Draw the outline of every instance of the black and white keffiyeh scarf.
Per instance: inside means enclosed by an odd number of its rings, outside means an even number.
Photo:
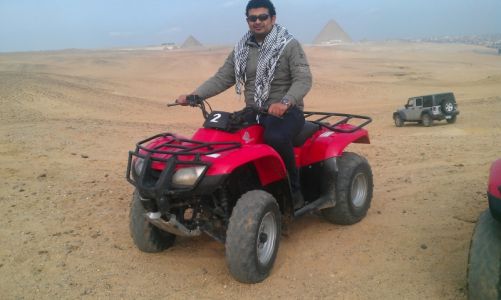
[[[268,99],[271,83],[272,82],[279,58],[286,46],[294,37],[285,28],[277,24],[275,24],[270,32],[266,37],[259,50],[259,54],[258,59],[256,75],[254,100],[257,106],[261,107],[264,102]],[[234,51],[234,59],[236,83],[236,93],[241,95],[242,86],[246,80],[246,67],[249,50],[248,42],[252,37],[252,32],[248,31],[243,37],[235,46]]]

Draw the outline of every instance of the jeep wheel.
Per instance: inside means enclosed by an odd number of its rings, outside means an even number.
[[[455,108],[454,107],[454,103],[450,100],[444,100],[441,105],[442,110],[445,115],[452,115],[452,112],[453,114]]]
[[[400,116],[401,115],[395,114],[393,118],[394,118],[394,122],[397,128],[398,127],[402,127],[404,124],[404,122]]]
[[[173,246],[176,236],[170,233],[161,230],[150,223],[145,217],[146,211],[141,203],[139,193],[135,190],[133,196],[129,216],[130,220],[129,229],[134,242],[141,251],[152,253],[159,252]]]
[[[486,210],[481,215],[475,228],[470,247],[468,267],[468,291],[469,299],[501,299],[501,224],[492,218],[491,214]]]
[[[233,210],[228,226],[225,246],[226,250],[226,260],[231,274],[239,281],[245,283],[255,283],[263,281],[269,274],[274,264],[278,249],[281,230],[281,216],[279,208],[276,201],[272,195],[264,191],[258,190],[254,190],[246,193],[238,200]]]
[[[336,206],[321,210],[324,217],[329,221],[336,224],[347,225],[353,224],[358,222],[365,217],[370,206],[373,190],[373,178],[370,166],[365,158],[354,153],[349,152],[345,152],[339,160],[339,172],[335,183],[336,201]]]
[[[452,115],[450,119],[446,119],[447,123],[452,124],[456,122],[457,115],[456,117],[456,115]]]
[[[422,115],[422,119],[421,119],[423,126],[428,127],[432,125],[433,121],[430,115],[425,113],[425,114]]]

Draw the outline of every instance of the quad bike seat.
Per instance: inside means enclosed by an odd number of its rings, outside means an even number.
[[[293,146],[295,147],[299,147],[303,145],[307,139],[311,137],[314,133],[320,129],[320,125],[314,123],[309,121],[306,121],[302,129],[299,134],[294,137],[293,142]]]

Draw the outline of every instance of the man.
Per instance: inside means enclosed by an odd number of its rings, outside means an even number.
[[[274,6],[269,0],[249,0],[246,9],[246,14],[249,30],[235,46],[223,65],[214,76],[197,88],[192,94],[205,98],[214,96],[235,85],[237,94],[241,94],[242,85],[244,85],[245,102],[247,106],[267,109],[268,114],[257,116],[257,121],[264,126],[264,140],[280,154],[286,166],[289,176],[295,209],[305,204],[301,193],[299,176],[295,161],[292,142],[293,138],[300,132],[305,122],[302,110],[304,106],[303,99],[310,89],[312,84],[312,77],[305,54],[299,42],[293,38],[284,27],[276,24],[276,14]],[[181,104],[187,105],[187,95],[180,95],[176,101]]]

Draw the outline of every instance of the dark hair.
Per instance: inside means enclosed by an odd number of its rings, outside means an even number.
[[[248,13],[250,9],[261,8],[267,8],[269,12],[270,16],[275,16],[276,14],[275,8],[273,4],[270,0],[250,0],[247,5],[246,10],[246,16],[248,16]]]

